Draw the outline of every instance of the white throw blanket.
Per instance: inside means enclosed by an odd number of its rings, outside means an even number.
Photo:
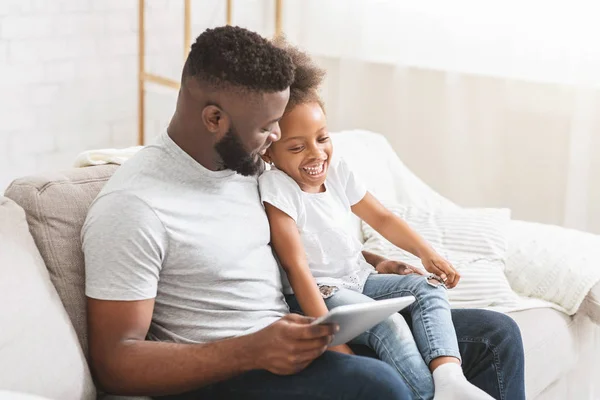
[[[120,149],[102,149],[85,151],[79,154],[75,160],[74,164],[74,168],[93,166],[108,164],[114,164],[121,165],[139,151],[144,146],[136,146]]]
[[[521,295],[548,301],[562,307],[567,314],[572,315],[576,313],[585,297],[593,286],[600,281],[600,236],[589,233],[549,225],[519,221],[512,221],[508,235],[508,248],[505,273],[513,290]]]

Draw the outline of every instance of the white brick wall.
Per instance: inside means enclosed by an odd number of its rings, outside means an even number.
[[[79,152],[92,147],[109,147],[116,143],[122,146],[135,145],[137,46],[137,0],[1,0],[0,5],[0,193],[15,177],[38,173],[45,170],[68,168]],[[118,141],[114,140],[115,126],[120,127]]]
[[[137,137],[137,0],[0,0],[0,194],[14,178],[46,171],[68,168],[78,152],[92,148],[135,146]],[[178,80],[183,62],[183,0],[147,0],[147,69]],[[151,138],[164,129],[172,114],[177,94],[171,90],[149,86],[147,96],[146,138]],[[235,0],[234,5],[234,23],[272,35],[273,0]],[[193,36],[209,27],[225,23],[225,0],[192,0]]]

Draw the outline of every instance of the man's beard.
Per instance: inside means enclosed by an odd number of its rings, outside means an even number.
[[[264,167],[264,163],[257,153],[248,153],[245,149],[235,129],[232,126],[230,129],[220,141],[216,143],[215,148],[221,159],[223,167],[234,171],[245,176],[251,176],[256,175],[263,171]]]

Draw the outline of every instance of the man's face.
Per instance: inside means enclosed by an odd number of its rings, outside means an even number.
[[[256,175],[262,171],[263,167],[263,163],[257,152],[249,152],[245,149],[241,139],[235,127],[232,124],[224,137],[215,145],[215,149],[221,158],[224,168],[232,170],[244,176],[249,176]]]
[[[239,104],[231,108],[229,128],[226,133],[216,144],[214,148],[221,159],[224,168],[230,169],[245,176],[255,175],[262,172],[264,164],[261,158],[272,143],[278,140],[281,136],[279,122],[289,98],[289,89],[283,92],[262,94],[257,95],[245,103]]]

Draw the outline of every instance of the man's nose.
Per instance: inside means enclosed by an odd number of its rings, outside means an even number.
[[[278,123],[275,128],[275,129],[272,130],[269,136],[270,140],[273,142],[275,142],[281,139],[281,131]]]

